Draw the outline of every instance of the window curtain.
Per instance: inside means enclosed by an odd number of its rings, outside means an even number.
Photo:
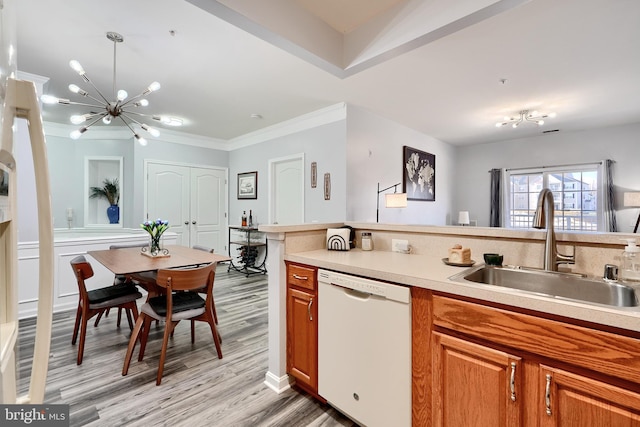
[[[603,175],[604,192],[603,197],[603,215],[605,231],[612,232],[618,232],[615,211],[615,202],[613,178],[612,177],[613,160],[608,159],[603,161],[604,172]]]
[[[502,227],[502,214],[501,193],[502,169],[492,169],[490,172],[491,179],[490,210],[490,227]]]

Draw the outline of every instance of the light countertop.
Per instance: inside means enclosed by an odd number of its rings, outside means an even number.
[[[321,249],[285,255],[286,260],[341,272],[405,285],[414,286],[471,298],[508,305],[629,330],[640,332],[640,308],[618,308],[563,300],[490,285],[471,283],[459,283],[448,278],[461,272],[466,268],[445,265],[441,257],[380,251],[362,251],[358,248],[347,251],[331,251]]]

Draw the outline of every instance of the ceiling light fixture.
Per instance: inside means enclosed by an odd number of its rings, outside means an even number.
[[[545,123],[543,119],[548,118],[552,118],[556,117],[556,113],[541,114],[536,111],[529,112],[529,110],[521,110],[518,117],[504,117],[504,121],[496,123],[496,127],[501,127],[509,125],[512,125],[513,128],[517,128],[521,123],[528,122],[533,123],[539,126],[543,125]]]
[[[124,41],[123,36],[115,32],[108,32],[106,37],[114,43],[113,72],[113,100],[109,101],[98,89],[90,79],[78,61],[72,59],[69,64],[73,70],[77,72],[85,82],[90,84],[97,93],[99,98],[93,96],[75,84],[69,85],[69,90],[74,93],[95,100],[98,104],[77,102],[49,95],[43,95],[41,99],[44,103],[51,104],[77,105],[100,109],[84,114],[70,116],[71,123],[78,125],[89,122],[70,134],[71,139],[77,139],[93,125],[100,121],[108,125],[116,118],[120,118],[131,131],[136,140],[142,145],[147,145],[147,141],[134,130],[134,124],[154,137],[158,137],[161,132],[143,123],[130,116],[146,117],[169,126],[180,126],[184,123],[180,118],[165,116],[144,114],[133,110],[139,107],[146,107],[150,103],[143,97],[160,89],[160,83],[155,81],[139,94],[129,99],[126,90],[116,90],[116,44]]]

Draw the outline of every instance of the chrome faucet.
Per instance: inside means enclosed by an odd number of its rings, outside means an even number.
[[[533,228],[540,229],[547,229],[544,256],[544,270],[551,271],[558,271],[558,264],[575,264],[575,248],[573,255],[564,255],[559,253],[557,249],[554,227],[554,201],[552,191],[545,187],[540,193],[538,199],[537,206],[533,220]]]

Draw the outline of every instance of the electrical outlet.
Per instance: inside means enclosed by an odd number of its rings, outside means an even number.
[[[392,239],[392,251],[395,252],[408,253],[409,249],[409,241],[407,240],[396,239]]]

